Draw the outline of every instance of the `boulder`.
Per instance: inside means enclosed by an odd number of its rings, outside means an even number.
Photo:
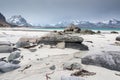
[[[83,30],[79,33],[84,34],[95,34],[95,32],[91,30]]]
[[[51,33],[46,36],[40,38],[39,42],[44,42],[42,43],[48,42],[52,42],[56,43],[61,42],[72,42],[70,43],[74,42],[81,43],[83,42],[83,38],[82,37],[74,36],[66,34],[64,35],[59,35],[55,33]]]
[[[120,36],[117,36],[116,39],[118,41],[120,41]]]
[[[80,28],[73,24],[71,24],[66,28],[64,30],[65,33],[70,32],[78,33],[82,30]]]
[[[11,43],[9,42],[4,41],[0,41],[0,46],[4,45],[9,46],[11,46]]]
[[[70,48],[82,50],[88,50],[88,47],[86,45],[82,44],[82,43],[84,39],[82,37],[70,35],[68,34],[60,35],[55,33],[51,33],[47,35],[43,37],[42,36],[39,40],[39,43],[42,44],[48,45],[55,46],[58,48],[64,49],[65,48]]]
[[[105,52],[101,54],[96,54],[88,55],[82,58],[82,60],[81,60],[83,64],[90,65],[94,65],[104,67],[109,69],[114,70],[120,71],[120,52],[114,51],[107,51],[109,52]]]
[[[71,76],[70,76],[61,76],[61,80],[86,80],[82,78],[81,77]]]
[[[3,45],[1,46],[0,47],[0,53],[9,53],[13,52],[13,47],[7,45]]]
[[[7,72],[20,68],[20,66],[15,64],[7,63],[3,61],[0,61],[0,73],[4,73]]]
[[[119,33],[115,31],[111,31],[111,34],[117,34]]]
[[[82,69],[82,65],[80,63],[76,62],[65,62],[63,65],[63,69],[66,70],[76,70],[74,69],[78,70],[81,70]]]
[[[19,51],[15,51],[13,52],[9,55],[8,60],[10,62],[14,60],[15,59],[16,59],[20,57],[20,53],[22,52]]]
[[[16,44],[16,47],[21,48],[21,47],[24,48],[28,48],[35,47],[37,44],[37,39],[35,38],[27,38],[21,37],[23,38],[20,38]]]
[[[66,42],[65,47],[68,48],[77,49],[83,51],[88,51],[89,50],[88,46],[85,45],[80,43],[74,43]]]

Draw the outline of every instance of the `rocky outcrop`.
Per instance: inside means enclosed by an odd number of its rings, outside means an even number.
[[[0,27],[10,27],[11,25],[10,24],[6,22],[6,20],[5,16],[2,16],[4,15],[0,13]]]
[[[110,52],[106,52],[102,54],[94,54],[86,56],[82,58],[82,63],[88,65],[94,65],[104,67],[109,69],[114,70],[120,71],[120,52],[114,51],[108,51]]]
[[[120,41],[120,36],[117,36],[116,39],[118,41]]]
[[[60,34],[55,33],[51,33],[47,35],[43,37],[42,37],[38,40],[40,44],[50,45],[53,46],[53,45],[58,47],[59,48],[63,49],[66,48],[70,48],[84,50],[88,50],[88,47],[87,46],[82,44],[82,43],[84,39],[82,37],[74,36],[67,34],[62,35]]]

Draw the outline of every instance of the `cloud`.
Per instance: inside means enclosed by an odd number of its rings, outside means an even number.
[[[84,20],[102,20],[115,17],[120,17],[120,0],[0,0],[0,11],[4,13],[7,17],[10,16],[17,14],[20,14],[24,16],[29,22],[38,23],[52,23],[57,22],[61,20],[77,19]]]

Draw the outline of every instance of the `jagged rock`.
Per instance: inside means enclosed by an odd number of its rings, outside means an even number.
[[[82,69],[82,67],[80,63],[76,62],[65,62],[63,65],[63,69],[66,70],[76,70],[74,69],[78,70]]]
[[[84,79],[79,77],[71,76],[61,76],[61,80],[86,80]]]
[[[117,36],[116,39],[118,41],[120,41],[120,36]]]
[[[8,60],[10,62],[14,60],[15,59],[16,59],[20,57],[20,53],[22,52],[19,51],[15,51],[13,52],[9,55]]]
[[[65,33],[70,32],[78,33],[82,30],[80,28],[73,24],[70,24],[67,28],[66,27],[64,31]]]
[[[94,54],[83,57],[81,61],[82,61],[83,64],[90,65],[94,65],[104,67],[109,69],[114,70],[120,71],[120,52],[114,51],[110,51],[106,52],[102,54]]]
[[[15,64],[7,63],[3,61],[0,61],[0,73],[4,73],[7,72],[20,68],[20,66]]]
[[[7,45],[3,45],[1,46],[0,47],[0,53],[9,53],[13,52],[13,47]]]

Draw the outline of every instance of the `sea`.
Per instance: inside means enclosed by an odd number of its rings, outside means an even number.
[[[81,30],[86,30],[86,29],[90,30],[101,31],[120,31],[120,28],[81,28]],[[66,28],[32,28],[32,30],[37,30],[50,31],[62,31]]]

